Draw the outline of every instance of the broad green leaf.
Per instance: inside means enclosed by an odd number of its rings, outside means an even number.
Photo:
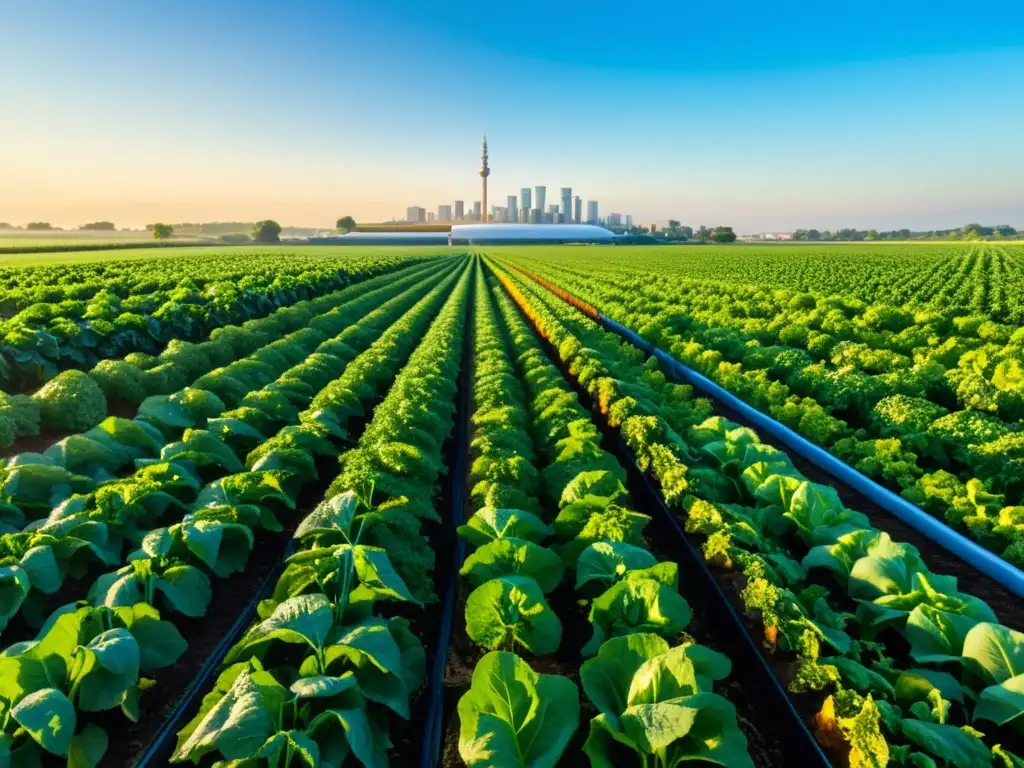
[[[492,580],[476,588],[467,598],[465,610],[467,635],[476,643],[491,650],[513,647],[517,644],[538,655],[554,653],[560,644],[562,633],[561,621],[548,605],[537,582],[528,577],[510,576]]]
[[[350,672],[340,676],[310,676],[300,678],[291,684],[289,690],[298,698],[314,698],[331,697],[356,687],[357,683],[355,676]]]
[[[269,618],[252,627],[240,641],[229,651],[224,663],[236,661],[255,646],[275,640],[291,643],[305,644],[316,650],[324,648],[334,619],[332,606],[323,594],[309,594],[289,598],[278,605]]]
[[[406,585],[392,565],[386,551],[382,548],[359,545],[353,548],[353,562],[360,584],[360,589],[368,591],[376,598],[384,598],[421,604],[409,591]]]
[[[814,546],[800,562],[805,569],[820,567],[830,570],[844,582],[848,577],[854,565],[859,559],[868,555],[873,545],[879,541],[889,542],[888,534],[872,529],[861,529],[840,535],[836,542]]]
[[[793,493],[789,506],[784,513],[785,517],[793,520],[804,539],[810,542],[814,539],[818,529],[848,525],[854,528],[870,528],[867,518],[861,513],[844,508],[838,493],[833,487],[805,481]]]
[[[457,532],[459,536],[465,539],[472,545],[477,547],[482,546],[493,540],[508,537],[524,539],[539,543],[553,534],[552,529],[538,517],[532,513],[523,510],[486,507],[477,511],[466,524],[458,527]]]
[[[225,443],[209,431],[201,429],[188,429],[185,433],[181,441],[163,446],[160,455],[160,461],[191,461],[198,466],[213,466],[220,467],[231,474],[245,471],[245,465]]]
[[[1024,633],[1016,631],[1002,625],[993,623],[979,623],[968,632],[964,642],[962,656],[974,671],[981,675],[988,684],[1000,684],[1011,678],[1024,673]]]
[[[318,744],[303,732],[292,730],[276,733],[267,740],[256,753],[254,757],[266,760],[268,765],[304,766],[308,768],[318,768],[320,764],[320,752]]]
[[[643,577],[643,572],[633,572],[624,580],[614,585],[593,601],[589,617],[593,627],[593,636],[583,651],[584,656],[593,656],[604,641],[610,638],[638,632],[653,632],[669,638],[675,636],[688,625],[692,617],[689,606],[676,590],[655,579]]]
[[[973,618],[941,610],[930,605],[922,604],[912,609],[903,632],[911,645],[910,653],[913,659],[919,663],[940,663],[950,661],[959,661],[962,655],[964,643],[968,633],[977,623]]]
[[[229,690],[206,714],[184,741],[180,743],[173,757],[174,761],[198,760],[204,755],[215,750],[228,760],[251,757],[277,729],[278,711],[287,698],[287,690],[275,681],[269,673],[245,671],[236,677]]]
[[[646,660],[634,673],[627,696],[627,705],[652,704],[668,699],[695,695],[701,691],[709,692],[713,681],[726,678],[732,669],[728,657],[699,645],[677,646]]]
[[[283,485],[290,473],[271,470],[238,473],[215,481],[203,488],[193,505],[196,510],[204,507],[226,505],[233,506],[245,504],[265,504],[270,500],[277,501],[289,509],[295,510],[295,503]]]
[[[108,746],[108,734],[104,729],[94,724],[88,723],[71,740],[68,761],[68,768],[97,768],[100,764]]]
[[[31,547],[21,558],[19,563],[28,574],[31,580],[32,587],[46,594],[52,594],[60,588],[62,581],[60,570],[53,549],[47,545]]]
[[[521,659],[510,652],[493,652],[484,656],[475,667],[471,688],[459,701],[458,712],[460,722],[459,753],[468,768],[551,768],[556,766],[579,723],[580,708],[577,687],[567,678],[554,675],[538,675]]]
[[[144,603],[115,609],[118,616],[137,641],[140,651],[140,669],[149,672],[169,666],[178,660],[187,648],[186,642],[173,623],[161,620],[156,609]]]
[[[31,582],[28,574],[20,565],[0,566],[0,629],[4,628],[9,620],[18,613],[18,611],[31,589]]]
[[[504,576],[521,576],[533,578],[545,594],[554,590],[561,581],[564,570],[560,557],[548,548],[527,540],[509,537],[495,540],[480,547],[466,559],[460,573],[467,578],[471,586],[476,587],[490,580]]]
[[[77,722],[75,707],[62,692],[54,688],[45,688],[29,694],[23,698],[10,710],[10,714],[41,747],[51,753],[63,757],[68,756]]]
[[[915,719],[903,719],[901,725],[904,737],[920,747],[928,753],[939,756],[947,763],[958,768],[974,768],[991,765],[991,753],[981,740],[961,729],[951,725],[942,725]]]
[[[100,711],[118,707],[126,690],[138,681],[140,661],[140,650],[136,640],[127,629],[115,628],[101,633],[75,651],[79,664],[75,666],[79,673],[72,676],[70,683],[78,688],[76,703],[82,711]]]
[[[1024,673],[995,685],[991,685],[982,691],[974,711],[974,717],[991,721],[1001,725],[1016,721],[1024,714]]]
[[[594,581],[603,588],[609,587],[630,571],[651,567],[658,561],[647,549],[623,542],[612,542],[603,541],[593,543],[582,552],[576,566],[577,577],[575,590],[579,589]]]
[[[580,473],[567,484],[561,493],[560,506],[564,506],[581,500],[587,496],[607,497],[613,502],[619,501],[626,496],[626,491],[620,479],[606,469]]]
[[[300,539],[309,534],[326,530],[343,532],[347,540],[350,536],[351,529],[359,504],[358,496],[353,490],[336,495],[318,504],[311,513],[304,518],[295,531],[294,538]]]
[[[603,712],[590,721],[589,734],[583,748],[592,768],[620,768],[624,765],[642,765],[645,758],[639,746],[628,737],[621,729],[621,724],[618,717]]]
[[[658,635],[650,633],[637,633],[610,639],[601,645],[596,657],[584,662],[580,670],[580,680],[587,697],[602,712],[617,718],[627,708],[630,687],[635,673],[646,661],[666,652],[670,647],[667,641]]]
[[[179,612],[189,617],[200,617],[204,615],[212,597],[212,589],[209,578],[199,569],[189,565],[174,565],[164,570],[160,577],[155,582],[155,589],[162,593],[172,607]]]
[[[343,732],[349,748],[354,756],[367,768],[386,768],[388,759],[378,751],[375,741],[373,728],[365,709],[331,709],[317,715],[305,731],[320,744],[328,739],[331,733],[339,731]]]

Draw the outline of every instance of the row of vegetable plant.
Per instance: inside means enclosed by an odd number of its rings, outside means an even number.
[[[942,325],[925,317],[911,330],[916,363],[893,352],[873,350],[858,342],[836,340],[848,335],[828,317],[838,312],[847,326],[894,321],[883,307],[869,308],[862,319],[846,320],[831,299],[800,303],[799,295],[780,308],[772,321],[735,319],[743,302],[730,299],[742,288],[711,286],[665,289],[660,282],[627,293],[611,275],[595,278],[541,266],[542,273],[563,284],[693,368],[862,471],[888,484],[913,502],[1017,565],[1024,565],[1024,508],[1017,504],[1024,496],[1024,422],[1003,421],[985,412],[981,392],[988,387],[1005,407],[1017,398],[1024,407],[1024,337],[1018,332],[997,351],[981,340],[961,354],[957,366],[945,371],[932,343],[944,333]],[[867,357],[889,372],[862,372],[849,362]],[[705,314],[687,307],[704,296],[711,309]],[[952,391],[969,391],[975,394],[961,397],[960,411],[950,401]],[[805,348],[832,355],[831,363],[817,362]],[[961,340],[953,335],[941,346],[956,353]],[[952,411],[932,400],[946,401]],[[877,337],[892,331],[872,331]],[[984,378],[989,369],[993,384]]]
[[[702,418],[709,405],[696,401],[682,410],[652,361],[642,364],[643,354],[528,281],[499,270],[502,281],[619,430],[636,455],[638,465],[659,482],[665,499],[693,535],[703,539],[703,553],[744,607],[751,622],[762,627],[764,644],[798,703],[837,762],[848,761],[850,765],[1021,765],[1019,726],[1023,719],[1024,634],[1002,625],[985,601],[959,590],[956,578],[932,572],[916,549],[871,526],[865,515],[845,507],[832,487],[806,481],[783,452],[761,443],[755,432],[720,417]],[[643,381],[650,385],[656,396],[634,397],[631,387]]]
[[[112,405],[137,406],[148,396],[170,393],[186,385],[189,381],[251,353],[283,335],[309,326],[316,318],[356,296],[419,272],[438,268],[432,261],[426,265],[416,265],[362,281],[313,299],[277,309],[266,317],[217,328],[206,342],[194,343],[174,338],[158,355],[131,353],[123,359],[102,359],[87,373],[71,369],[58,374],[34,394],[0,395],[0,450],[17,449],[17,439],[38,436],[42,430],[48,434],[81,431],[94,427],[109,412]]]
[[[5,681],[1,696],[5,726],[0,741],[17,760],[35,760],[42,751],[67,758],[70,765],[97,765],[106,749],[107,734],[93,722],[82,723],[79,714],[119,708],[131,721],[139,718],[139,694],[153,683],[139,676],[172,665],[186,649],[181,633],[158,613],[156,605],[187,617],[203,616],[212,596],[211,575],[221,577],[244,569],[257,529],[282,530],[277,514],[294,510],[298,490],[316,479],[311,453],[339,454],[331,440],[345,441],[344,424],[360,415],[404,364],[448,294],[457,275],[451,274],[410,309],[385,305],[371,315],[390,312],[401,316],[383,331],[373,321],[347,335],[371,341],[364,352],[348,360],[320,352],[310,366],[292,369],[292,403],[311,406],[266,441],[251,427],[235,435],[246,439],[224,443],[208,431],[196,429],[205,438],[188,451],[178,452],[139,471],[146,474],[119,506],[93,507],[97,497],[73,497],[54,513],[69,535],[90,543],[101,528],[137,546],[125,567],[96,579],[85,602],[71,603],[52,612],[35,640],[13,644],[0,655],[0,675]],[[334,430],[324,426],[313,396],[295,391],[297,384],[328,389],[343,381],[351,392],[348,413],[335,415]],[[147,524],[169,508],[187,513],[180,523],[161,520],[163,528]],[[270,409],[263,413],[262,427],[291,421]],[[202,426],[206,415],[182,409]],[[107,649],[116,629],[117,648]],[[333,348],[352,351],[345,341]],[[48,712],[55,716],[40,722],[38,718]],[[132,621],[143,622],[137,632]]]
[[[451,262],[426,271],[418,270],[381,285],[370,282],[361,290],[349,290],[346,301],[305,321],[308,325],[261,346],[222,367],[198,375],[192,382],[169,395],[152,395],[143,401],[134,420],[110,417],[91,429],[63,438],[41,452],[20,453],[2,462],[0,533],[20,530],[27,522],[44,515],[73,492],[84,492],[116,477],[140,460],[150,460],[194,424],[180,412],[191,401],[205,397],[213,410],[206,415],[221,432],[245,427],[252,407],[286,409],[289,391],[309,393],[308,388],[291,384],[288,369],[303,362],[314,350],[346,359],[369,344],[394,316],[384,312],[368,315],[375,308],[409,307],[426,291],[432,278],[455,267]],[[68,399],[59,401],[65,410],[71,408],[99,410],[99,403],[90,404],[88,392],[65,390]],[[351,345],[328,344],[329,340],[351,326],[365,329]],[[356,321],[366,317],[368,321],[355,326]],[[388,304],[399,296],[398,304]]]
[[[227,760],[279,766],[341,766],[348,761],[366,766],[387,765],[386,752],[393,743],[391,721],[410,717],[412,695],[424,677],[427,650],[411,626],[386,600],[422,607],[416,591],[429,601],[431,536],[421,526],[440,520],[432,506],[444,460],[442,449],[453,423],[454,398],[473,269],[465,271],[443,308],[376,411],[357,446],[341,456],[340,471],[322,502],[295,530],[300,550],[290,557],[271,597],[260,605],[260,617],[228,653],[214,689],[206,696],[200,710],[180,732],[173,762],[198,761],[211,752]],[[358,397],[358,389],[352,389],[347,400]],[[334,396],[340,402],[343,395],[337,386]],[[426,581],[412,582],[411,576],[425,577]]]
[[[732,766],[752,765],[732,704],[713,692],[713,684],[729,675],[732,666],[725,656],[682,637],[692,612],[679,591],[677,564],[659,561],[648,548],[643,531],[650,518],[633,510],[623,482],[626,473],[615,458],[600,447],[601,436],[572,390],[507,298],[485,288],[481,275],[474,322],[474,400],[471,481],[473,514],[459,531],[473,549],[461,570],[471,590],[464,600],[465,636],[489,652],[475,663],[471,684],[458,703],[459,753],[468,766],[557,764],[580,725],[579,681],[588,699],[589,736],[582,748],[593,766],[674,765],[684,760],[703,760]],[[537,674],[533,668],[543,656],[553,656],[560,674]],[[589,629],[563,637],[563,621]]]
[[[199,340],[218,327],[268,315],[276,309],[336,291],[356,281],[405,266],[422,258],[357,252],[328,259],[295,254],[180,254],[119,262],[8,269],[0,272],[0,284],[6,282],[0,316],[0,387],[14,392],[36,385],[69,368],[87,370],[100,361],[132,353],[153,354],[171,340]]]

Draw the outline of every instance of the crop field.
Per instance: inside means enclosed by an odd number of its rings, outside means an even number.
[[[1024,562],[1024,245],[942,245],[660,247],[328,248],[201,248],[7,261],[0,278],[0,766],[261,766],[671,767],[693,763],[733,767],[1024,766],[1024,599],[815,465],[790,453],[596,319],[596,309],[1019,569]]]

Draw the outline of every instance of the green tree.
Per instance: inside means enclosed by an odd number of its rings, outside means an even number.
[[[680,233],[684,239],[692,239],[694,231],[692,227],[686,226],[680,227]]]
[[[357,225],[353,217],[349,216],[345,216],[338,219],[336,223],[336,227],[340,232],[346,233],[355,230]]]
[[[710,233],[708,238],[714,242],[723,243],[730,243],[735,241],[738,238],[731,227],[721,226],[716,226]]]
[[[670,219],[668,222],[668,229],[674,232],[680,228],[680,221]]]
[[[100,221],[85,224],[80,227],[80,231],[112,231],[116,230],[114,223],[107,221]]]
[[[51,230],[56,229],[48,222],[29,222],[26,227],[27,230],[39,231],[46,230]]]
[[[253,228],[252,238],[257,242],[264,243],[276,243],[280,242],[280,235],[282,228],[276,221],[270,220],[265,220],[256,223]]]
[[[157,223],[149,226],[147,228],[152,230],[154,238],[160,240],[170,239],[174,233],[174,227],[170,225],[161,223]]]

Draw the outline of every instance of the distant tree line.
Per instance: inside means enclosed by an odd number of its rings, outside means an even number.
[[[906,228],[897,230],[879,231],[874,229],[860,230],[846,228],[835,231],[820,231],[816,229],[798,229],[793,234],[793,239],[801,241],[862,241],[885,240],[922,240],[937,239],[956,240],[1011,239],[1018,235],[1018,230],[1008,225],[984,226],[976,223],[972,223],[956,229],[924,231],[913,231]]]
[[[669,219],[667,227],[661,228],[654,226],[635,226],[628,230],[627,234],[640,236],[647,235],[658,241],[668,242],[727,243],[733,242],[738,238],[731,226],[719,226],[709,227],[702,225],[696,230],[689,226],[682,225],[680,221]]]

